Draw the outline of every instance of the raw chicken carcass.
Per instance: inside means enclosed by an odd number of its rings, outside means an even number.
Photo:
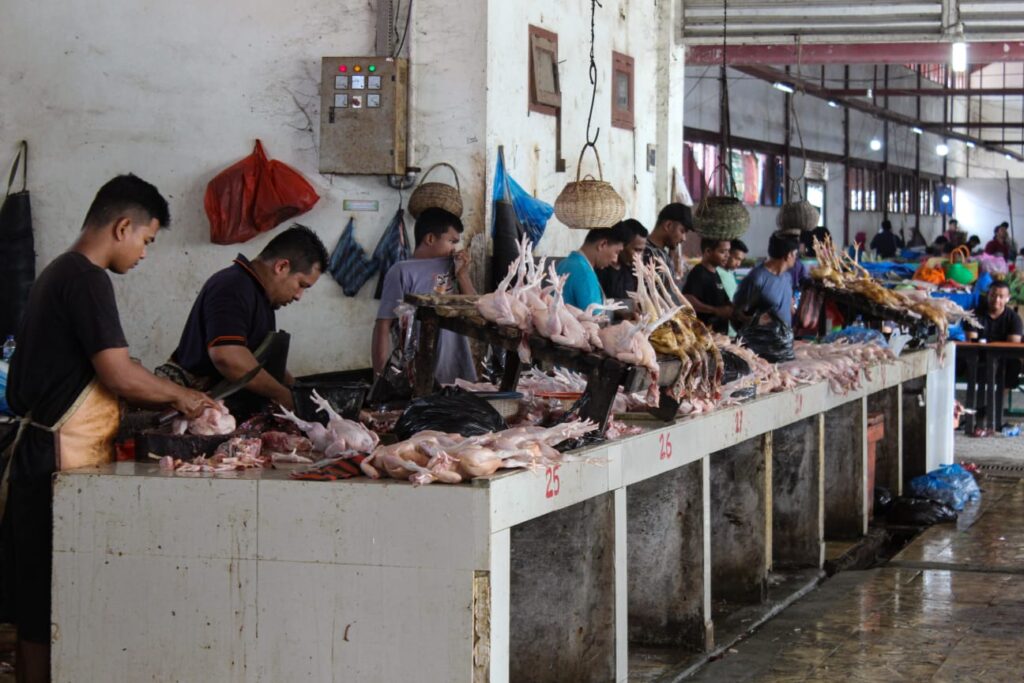
[[[328,430],[332,438],[332,442],[324,451],[328,457],[351,451],[362,453],[369,453],[379,444],[379,437],[360,423],[346,419],[336,412],[328,401],[322,397],[314,390],[312,394],[312,400],[318,407],[317,411],[325,413],[328,417]]]
[[[311,442],[314,450],[324,452],[335,440],[328,428],[317,422],[308,422],[301,419],[296,414],[281,406],[279,406],[282,412],[274,416],[290,421],[303,431]]]
[[[266,451],[278,454],[285,454],[293,452],[303,453],[307,453],[313,450],[313,444],[309,438],[301,436],[278,431],[268,431],[260,435],[263,447]]]
[[[207,408],[197,417],[191,420],[176,419],[172,427],[173,433],[180,434],[188,433],[200,436],[210,436],[230,434],[236,429],[236,421],[222,401],[217,401],[217,408]]]

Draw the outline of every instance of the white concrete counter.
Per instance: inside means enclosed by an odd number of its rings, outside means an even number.
[[[694,544],[702,586],[696,604],[707,635],[703,648],[713,643],[711,599],[712,471],[719,454],[767,441],[767,473],[757,473],[767,524],[759,526],[768,550],[763,575],[771,568],[771,439],[761,436],[812,419],[830,412],[859,400],[866,415],[867,396],[889,390],[901,394],[903,384],[943,370],[933,352],[916,352],[873,370],[860,389],[840,397],[821,384],[766,396],[739,406],[658,426],[643,434],[579,451],[589,461],[568,463],[539,472],[510,471],[468,484],[417,486],[392,480],[296,481],[284,469],[249,472],[236,476],[170,474],[153,464],[127,463],[62,473],[56,479],[54,510],[53,667],[55,681],[498,681],[515,680],[515,661],[535,656],[534,647],[509,630],[543,612],[545,599],[595,633],[577,639],[547,618],[535,633],[554,628],[553,656],[576,657],[575,646],[600,654],[580,677],[626,679],[629,673],[627,550],[627,489],[638,483],[690,471],[703,521],[681,547]],[[560,552],[574,559],[565,584],[547,577]],[[854,524],[866,526],[866,488],[861,482]],[[825,474],[820,464],[813,467],[814,489],[824,499]],[[823,534],[824,512],[808,510],[818,541]],[[863,459],[853,454],[854,473],[867,477]],[[828,456],[823,437],[809,446]],[[537,680],[558,678],[542,671]],[[759,445],[749,457],[763,458]]]

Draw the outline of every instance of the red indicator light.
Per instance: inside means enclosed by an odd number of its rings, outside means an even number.
[[[343,73],[346,72],[347,72],[347,66],[345,65],[339,65],[338,70]]]

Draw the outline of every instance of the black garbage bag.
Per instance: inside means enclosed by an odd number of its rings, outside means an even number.
[[[900,496],[893,500],[892,504],[886,515],[886,521],[891,524],[915,526],[928,526],[938,523],[956,521],[958,516],[956,511],[946,505],[930,500],[918,498],[912,498]]]
[[[727,350],[722,350],[721,354],[723,362],[724,373],[721,384],[726,385],[751,374],[751,369],[748,363],[741,357]]]
[[[874,510],[876,514],[886,512],[891,506],[893,502],[893,497],[889,489],[882,487],[875,487],[873,492],[874,496]]]
[[[741,341],[757,355],[772,363],[789,361],[794,359],[793,347],[794,337],[792,328],[783,321],[773,309],[756,313],[749,324],[740,331],[738,335]]]
[[[426,430],[434,430],[449,433],[458,433],[464,436],[472,436],[501,431],[508,428],[506,422],[489,402],[466,391],[452,387],[445,387],[441,392],[425,397],[414,399],[397,422],[394,430],[399,439],[404,440],[417,433]]]

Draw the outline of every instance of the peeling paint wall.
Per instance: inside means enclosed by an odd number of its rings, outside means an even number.
[[[44,0],[8,3],[0,31],[0,162],[25,137],[31,146],[30,184],[40,269],[73,242],[97,187],[115,174],[131,171],[156,184],[170,201],[173,225],[160,235],[146,262],[127,276],[113,277],[124,326],[134,355],[150,367],[163,361],[175,346],[189,308],[204,280],[240,252],[254,256],[274,233],[234,246],[211,245],[202,204],[206,184],[216,173],[251,152],[254,138],[261,137],[269,155],[295,167],[315,185],[322,198],[313,211],[297,219],[315,229],[331,250],[349,217],[341,208],[344,199],[379,199],[380,211],[355,214],[357,241],[371,251],[398,204],[398,194],[379,177],[329,177],[317,173],[320,57],[373,52],[375,21],[372,2],[238,0],[161,2],[150,0],[70,3]],[[448,161],[460,169],[467,225],[478,230],[483,224],[485,90],[486,86],[485,3],[465,3],[456,10],[442,0],[417,0],[409,39],[413,89],[410,128],[413,166]],[[325,277],[298,303],[278,312],[279,327],[292,332],[291,367],[297,373],[368,366],[370,333],[377,306],[371,280],[355,298],[345,297],[337,284]]]

